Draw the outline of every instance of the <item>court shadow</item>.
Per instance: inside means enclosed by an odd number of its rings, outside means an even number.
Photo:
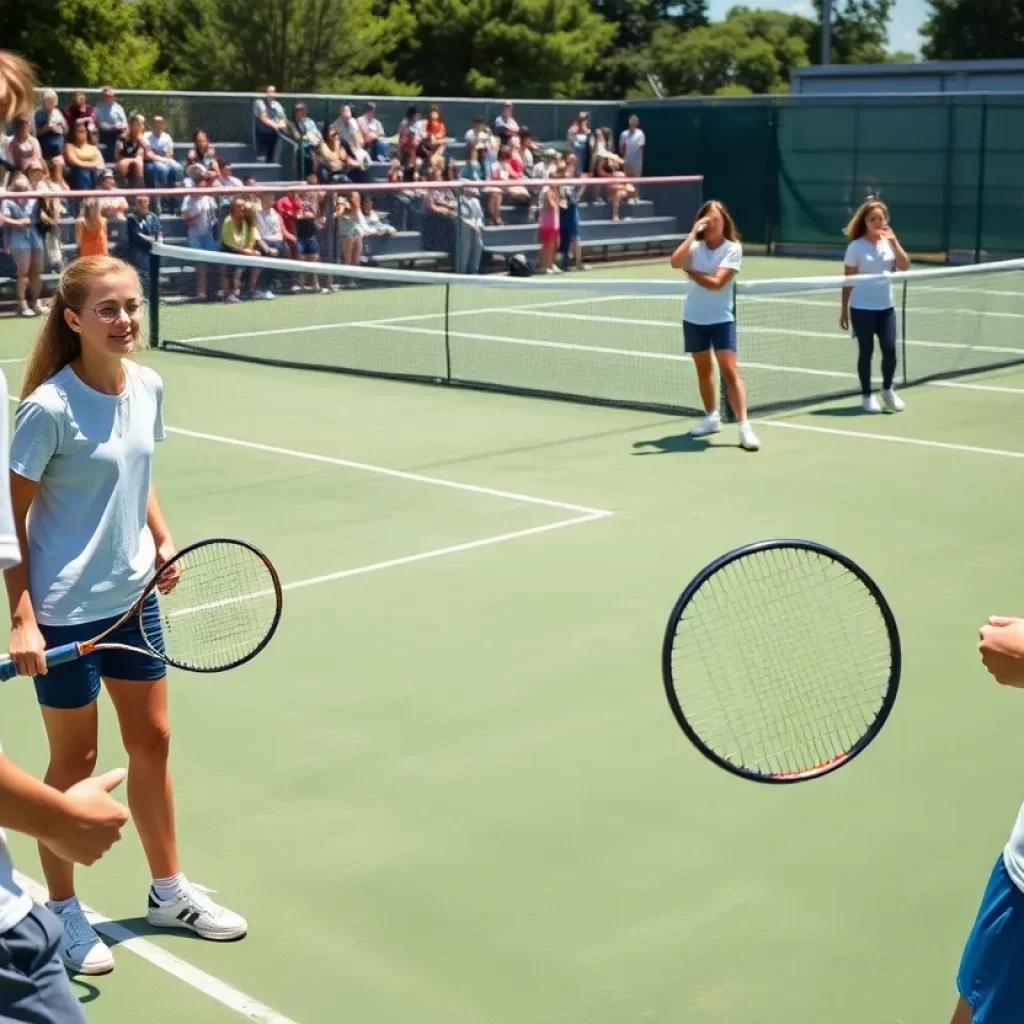
[[[688,433],[666,436],[661,438],[634,442],[632,455],[639,456],[680,453],[704,452],[714,449],[737,448],[738,446],[719,441],[714,443],[708,438],[702,438],[694,437]]]
[[[124,935],[117,937],[102,927],[98,928],[108,946],[113,947],[130,938],[136,937],[146,939],[159,936],[165,937],[170,935],[177,939],[189,941],[208,942],[202,937],[187,929],[172,929],[153,927],[144,916],[113,920],[108,923],[117,929],[130,931],[131,935]]]
[[[866,413],[858,406],[838,406],[811,410],[809,415],[836,418],[871,418],[877,416],[877,413]]]
[[[69,980],[73,988],[79,1003],[83,1006],[95,1002],[100,996],[100,990],[93,984],[84,980],[82,975],[69,975]]]

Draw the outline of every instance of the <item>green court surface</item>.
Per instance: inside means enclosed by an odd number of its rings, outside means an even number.
[[[279,635],[257,660],[221,678],[173,673],[173,761],[185,871],[250,920],[250,936],[228,946],[148,930],[143,920],[148,874],[134,833],[79,879],[82,900],[146,940],[144,960],[121,947],[115,972],[78,988],[95,1024],[358,1021],[362,1024],[740,1024],[934,1024],[952,1012],[956,963],[987,877],[1024,798],[1024,779],[1013,768],[1024,696],[998,688],[976,658],[977,628],[989,614],[1024,610],[1019,537],[1024,488],[1024,368],[907,389],[905,414],[867,418],[850,399],[759,420],[760,453],[740,452],[731,426],[707,444],[686,439],[686,418],[153,351],[145,357],[164,377],[169,440],[157,449],[157,484],[178,544],[217,534],[240,535],[268,551],[289,586]],[[659,676],[662,632],[676,595],[699,567],[734,545],[782,534],[826,541],[861,562],[888,595],[902,631],[905,671],[895,711],[876,743],[857,761],[827,778],[793,787],[764,787],[727,776],[692,751],[670,715]],[[38,773],[45,768],[45,741],[29,683],[8,684],[0,727],[6,752]],[[745,277],[830,273],[834,264],[747,258]],[[0,356],[15,361],[30,343],[32,323],[0,321]],[[99,768],[124,764],[110,708],[104,703]],[[18,868],[39,878],[32,845],[12,837]],[[15,394],[20,366],[2,367]]]

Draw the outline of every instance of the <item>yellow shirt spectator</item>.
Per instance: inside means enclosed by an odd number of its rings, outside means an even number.
[[[258,229],[243,218],[240,223],[236,223],[231,215],[224,219],[221,235],[221,241],[226,248],[236,251],[251,250],[256,247],[256,242],[260,237]]]

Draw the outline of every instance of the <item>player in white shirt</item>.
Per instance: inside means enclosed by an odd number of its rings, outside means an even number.
[[[897,340],[898,330],[891,281],[878,279],[862,281],[842,290],[840,325],[844,332],[852,327],[858,346],[858,373],[862,394],[862,406],[865,412],[874,413],[882,410],[873,393],[871,377],[874,341],[877,336],[882,356],[882,401],[890,412],[900,412],[906,407],[892,386],[897,364]],[[868,200],[858,209],[843,232],[850,240],[844,256],[844,271],[847,276],[885,274],[893,270],[906,271],[911,262],[890,226],[887,206],[878,200]]]
[[[57,952],[62,929],[50,911],[36,905],[16,882],[4,834],[0,829],[0,1020],[28,1024],[85,1024],[85,1018]],[[127,819],[127,812],[108,795],[126,776],[121,768],[82,782],[63,793],[33,778],[0,753],[0,825],[34,837],[68,862],[95,863],[120,837],[120,829]],[[30,110],[35,82],[31,67],[16,54],[0,51],[0,124]],[[21,554],[14,526],[7,467],[7,416],[0,417],[0,570],[17,565]],[[0,373],[0,403],[7,405],[8,392],[5,379]]]
[[[984,893],[979,911],[962,955],[957,977],[959,999],[951,1024],[1019,1024],[1024,1018],[1024,810],[1022,806],[1008,842],[998,857]],[[1024,689],[1024,619],[993,615],[981,629],[979,649],[983,664],[1000,684]]]
[[[98,745],[97,699],[104,684],[114,706],[129,761],[128,803],[150,867],[147,919],[153,926],[190,929],[206,939],[225,940],[245,935],[245,919],[216,904],[182,873],[177,848],[169,753],[166,665],[158,658],[126,650],[98,652],[48,669],[44,649],[89,639],[117,621],[135,603],[155,569],[174,554],[174,543],[159,506],[151,469],[155,444],[163,439],[162,382],[156,372],[131,358],[141,342],[142,296],[138,274],[122,261],[100,256],[78,258],[62,276],[54,301],[26,364],[10,457],[11,503],[22,563],[4,571],[12,619],[9,651],[21,675],[32,675],[50,749],[46,780],[63,791],[91,775]],[[60,951],[66,966],[77,972],[96,974],[114,969],[113,955],[89,924],[75,895],[73,866],[41,843],[40,858],[50,897],[48,905],[64,925]],[[106,639],[144,649],[138,619],[132,616]],[[143,607],[149,637],[159,633],[159,609],[155,597]]]
[[[683,318],[685,351],[693,356],[705,416],[691,432],[691,436],[704,437],[720,431],[721,423],[714,373],[715,359],[724,381],[730,405],[739,423],[740,446],[748,450],[757,450],[761,445],[748,420],[745,389],[738,370],[735,315],[734,310],[735,277],[742,265],[742,248],[734,222],[726,207],[718,200],[709,200],[702,205],[689,235],[673,254],[670,261],[672,268],[684,270],[694,285],[686,297]]]

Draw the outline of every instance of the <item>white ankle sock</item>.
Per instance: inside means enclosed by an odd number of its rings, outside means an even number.
[[[78,903],[77,897],[75,896],[66,899],[57,901],[47,900],[47,906],[53,913],[58,914]]]
[[[187,884],[187,880],[183,873],[178,874],[168,878],[152,879],[152,886],[156,896],[162,902],[169,902],[178,896],[181,891]]]

